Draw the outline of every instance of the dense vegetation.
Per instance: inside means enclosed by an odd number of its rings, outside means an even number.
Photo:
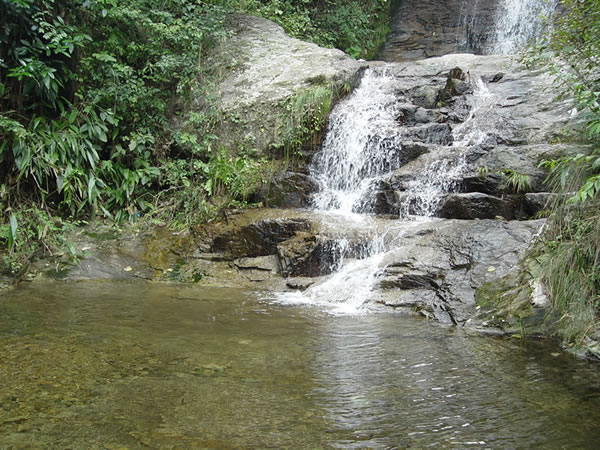
[[[292,35],[324,45],[339,47],[355,57],[370,57],[386,35],[388,0],[355,1],[309,0],[210,0],[193,2],[184,0],[0,0],[0,243],[5,251],[1,266],[15,272],[41,252],[52,253],[70,248],[62,236],[73,224],[101,216],[116,223],[141,217],[183,225],[207,219],[221,207],[245,202],[260,181],[266,165],[251,156],[223,146],[213,132],[219,115],[210,94],[216,75],[206,58],[214,44],[228,36],[226,23],[229,13],[242,12],[264,16],[281,24]],[[201,97],[206,105],[202,112],[191,112],[185,107],[192,97]],[[185,126],[172,127],[174,116]]]
[[[584,345],[588,336],[599,338],[598,321],[600,306],[600,80],[600,2],[593,0],[562,0],[561,14],[557,16],[548,32],[528,54],[529,63],[543,64],[555,78],[560,97],[568,96],[574,99],[582,125],[568,139],[582,151],[543,163],[550,171],[550,179],[559,195],[546,230],[546,241],[539,257],[543,264],[544,272],[543,277],[551,298],[551,309],[548,319],[550,330],[571,345],[578,346]]]

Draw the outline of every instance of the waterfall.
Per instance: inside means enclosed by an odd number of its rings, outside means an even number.
[[[487,45],[485,50],[487,54],[513,54],[524,48],[529,41],[538,35],[544,24],[544,18],[550,17],[557,5],[557,0],[500,0],[495,16],[493,33],[491,41]]]
[[[459,147],[449,146],[451,157],[433,161],[411,182],[405,203],[406,219],[382,225],[375,217],[368,215],[368,203],[375,182],[405,164],[409,160],[403,153],[403,144],[407,130],[397,119],[404,99],[399,92],[399,81],[384,70],[370,70],[366,71],[358,88],[332,111],[325,140],[320,153],[316,155],[310,168],[311,175],[319,182],[320,190],[313,198],[314,209],[322,213],[323,221],[331,220],[331,215],[344,217],[345,228],[359,228],[366,232],[368,243],[364,245],[360,257],[349,257],[352,248],[344,238],[338,257],[332,268],[338,270],[325,280],[302,292],[286,293],[279,298],[285,302],[333,305],[335,311],[346,313],[358,311],[368,299],[381,271],[385,268],[385,255],[396,248],[400,240],[426,220],[431,220],[443,195],[454,190],[457,185],[456,181],[465,169],[466,165],[459,146],[469,141],[481,139],[469,123],[480,119],[477,111],[488,107],[494,100],[480,79],[471,100],[471,112],[466,121],[455,129],[454,137]],[[408,215],[408,203],[413,207]]]
[[[490,7],[489,2],[481,0],[463,0],[458,19],[457,47],[459,51],[472,52],[478,54],[514,54],[525,48],[528,43],[539,34],[544,25],[544,18],[550,17],[557,7],[558,0],[498,0]]]
[[[394,91],[394,78],[384,73],[378,74],[369,69],[365,73],[360,85],[351,96],[336,107],[330,116],[328,130],[324,143],[322,152],[315,157],[311,169],[311,175],[320,183],[320,190],[313,200],[314,208],[321,211],[331,210],[347,215],[364,210],[363,203],[373,180],[379,176],[398,168],[401,162],[401,130],[396,118],[399,112]]]
[[[378,283],[385,279],[386,268],[414,236],[428,227],[435,229],[435,216],[448,194],[458,191],[468,167],[467,155],[473,156],[473,146],[481,150],[497,145],[496,136],[499,132],[498,114],[489,113],[500,101],[476,73],[470,73],[462,88],[473,94],[450,100],[454,107],[453,113],[443,112],[444,108],[431,108],[431,99],[423,100],[423,92],[429,92],[427,83],[413,84],[408,66],[400,69],[391,65],[366,70],[359,85],[352,94],[335,106],[330,116],[327,133],[320,152],[315,156],[309,168],[310,174],[319,183],[319,189],[312,199],[312,206],[324,223],[337,231],[334,235],[335,258],[323,272],[332,274],[318,280],[304,291],[281,294],[279,300],[286,302],[326,305],[337,312],[354,313],[364,308]],[[550,15],[558,0],[500,0],[500,4],[479,0],[465,1],[460,26],[466,30],[466,41],[460,44],[480,53],[513,53],[538,32],[542,23],[541,15]],[[370,213],[378,210],[380,202],[399,215],[399,219],[379,218]],[[453,58],[448,58],[446,65],[435,77],[453,68]],[[439,90],[434,104],[444,103]],[[363,240],[358,244],[355,238],[358,229]]]

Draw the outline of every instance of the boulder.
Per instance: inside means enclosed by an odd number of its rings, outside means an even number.
[[[435,86],[420,86],[415,89],[412,93],[412,100],[415,105],[428,109],[436,108],[440,89]]]
[[[280,270],[278,259],[275,255],[269,255],[267,256],[249,258],[241,258],[233,261],[233,265],[239,270],[243,276],[251,281],[259,282],[267,280],[278,274]]]
[[[360,75],[360,71],[365,64],[352,59],[340,50],[323,48],[288,36],[280,26],[268,20],[253,16],[233,15],[230,19],[231,36],[215,48],[209,60],[216,67],[224,67],[225,77],[217,83],[215,103],[219,106],[223,120],[219,122],[217,132],[221,143],[232,149],[249,145],[260,153],[267,153],[270,148],[282,146],[282,132],[287,112],[282,103],[292,95],[317,87],[352,85]],[[193,107],[201,108],[202,104],[199,99]]]
[[[440,205],[437,216],[450,219],[489,219],[502,218],[508,220],[514,219],[518,217],[518,199],[514,198],[501,198],[477,192],[471,193],[459,193],[447,195]]]
[[[557,194],[549,193],[528,193],[524,195],[525,203],[525,209],[528,215],[532,217],[541,212],[548,211],[552,208],[552,204],[557,200]]]
[[[429,124],[419,125],[414,127],[407,131],[406,137],[411,140],[430,144],[447,145],[451,144],[453,140],[452,130],[449,124],[445,123],[431,123]]]
[[[277,254],[281,268],[281,272],[284,277],[315,277],[330,274],[338,268],[342,256],[346,250],[337,240],[309,233],[297,233],[296,236],[281,243],[277,247]]]
[[[304,220],[288,219],[266,219],[228,230],[213,237],[212,243],[210,251],[230,254],[235,258],[266,256],[276,254],[278,244],[294,236],[300,232],[304,232],[310,229],[310,224]]]
[[[413,226],[411,233],[405,233],[393,249],[386,253],[383,262],[384,266],[371,300],[395,308],[406,308],[431,318],[451,323],[465,323],[475,312],[475,289],[485,283],[506,275],[516,265],[521,255],[543,224],[544,220],[513,222],[489,220],[469,221],[437,220]]]
[[[266,186],[259,192],[254,200],[264,202],[266,206],[272,207],[295,208],[300,208],[308,206],[310,202],[311,195],[318,190],[318,184],[315,179],[303,173],[293,172],[284,172],[274,178],[270,184]]]

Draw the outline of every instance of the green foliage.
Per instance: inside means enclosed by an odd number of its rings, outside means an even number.
[[[597,321],[597,315],[600,304],[600,233],[600,217],[597,213],[597,204],[590,211],[573,210],[569,216],[555,215],[551,218],[549,240],[546,244],[546,255],[543,279],[550,293],[551,305],[547,320],[552,331],[570,345],[581,346],[587,334],[593,331]]]
[[[574,203],[582,203],[597,196],[600,189],[600,113],[600,81],[597,70],[600,53],[600,3],[595,0],[562,0],[561,5],[561,12],[551,19],[552,24],[548,31],[528,53],[525,58],[525,63],[545,66],[555,79],[559,99],[566,97],[573,98],[580,115],[587,123],[585,132],[579,137],[591,144],[587,153],[542,162],[550,171],[551,178],[558,189],[568,192],[577,191],[569,200]]]
[[[83,47],[90,38],[78,28],[69,24],[64,12],[74,5],[70,0],[3,0],[0,41],[0,61],[1,111],[13,110],[17,115],[32,111],[37,113],[46,112],[51,113],[63,103],[63,97],[68,96],[74,74],[72,69],[74,56],[79,48]]]
[[[567,343],[576,346],[583,345],[586,336],[597,327],[600,302],[600,219],[597,213],[600,188],[600,81],[597,70],[600,53],[600,3],[595,0],[562,0],[560,13],[551,19],[552,25],[536,46],[532,47],[525,58],[525,63],[540,65],[546,68],[554,77],[559,100],[566,98],[574,100],[578,115],[587,125],[578,135],[579,147],[585,149],[578,153],[544,161],[540,164],[549,171],[548,180],[559,195],[547,227],[545,247],[541,257],[544,262],[544,282],[550,293],[551,307],[548,319],[551,329]]]
[[[525,193],[530,192],[533,188],[533,180],[530,175],[524,174],[511,169],[502,169],[492,172],[500,175],[504,189],[508,189],[517,193]],[[476,169],[477,176],[484,179],[490,174],[490,168],[483,166]]]
[[[516,171],[509,169],[504,169],[497,172],[501,173],[500,174],[505,185],[517,193],[526,193],[531,191],[533,187],[533,181],[530,175],[520,173]]]
[[[283,103],[286,119],[281,128],[284,145],[285,158],[288,162],[301,155],[303,146],[308,145],[315,146],[319,141],[327,120],[335,94],[335,87],[317,85],[289,97]]]
[[[369,0],[365,1],[347,0],[343,1],[323,0],[247,0],[228,3],[243,11],[265,17],[281,25],[290,35],[317,43],[322,46],[339,48],[355,58],[363,58],[367,59],[373,57],[383,43],[389,30],[389,10],[391,2],[387,0]]]
[[[23,270],[36,258],[42,255],[58,257],[66,257],[68,261],[76,261],[79,256],[76,250],[67,240],[67,235],[74,227],[74,223],[62,220],[49,214],[44,210],[39,208],[34,204],[23,205],[17,212],[11,212],[9,225],[0,225],[0,242],[8,251],[2,255],[0,270],[15,274]]]

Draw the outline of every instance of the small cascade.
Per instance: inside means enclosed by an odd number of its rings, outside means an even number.
[[[486,54],[513,54],[523,49],[530,40],[537,36],[544,25],[544,18],[550,17],[557,7],[557,0],[500,0],[494,18],[494,26],[492,35],[484,50]]]
[[[385,254],[386,247],[383,236],[373,235],[367,250],[368,255],[360,259],[348,259],[341,257],[339,264],[340,269],[334,273],[323,282],[311,287],[304,292],[287,293],[280,296],[280,300],[285,303],[301,303],[331,307],[335,313],[349,314],[359,311],[369,296],[377,280],[377,276],[380,270],[380,266]]]
[[[314,208],[321,211],[333,211],[348,215],[363,211],[363,204],[372,180],[399,167],[402,161],[401,154],[401,129],[396,120],[398,113],[394,90],[394,78],[383,73],[379,74],[369,68],[364,75],[360,85],[351,96],[335,108],[330,117],[328,131],[323,147],[323,151],[315,157],[311,169],[311,175],[320,183],[320,190],[313,200]]]
[[[470,111],[465,121],[455,126],[452,132],[453,137],[452,150],[449,155],[431,162],[409,185],[409,189],[402,203],[401,214],[406,217],[411,216],[433,217],[436,213],[445,193],[452,192],[458,188],[461,177],[467,169],[467,163],[462,149],[485,143],[496,125],[488,122],[486,113],[496,105],[498,99],[489,90],[481,78],[473,75],[471,82],[474,89],[473,95],[469,99]]]
[[[466,169],[466,160],[460,153],[457,157],[437,160],[429,164],[426,169],[419,174],[410,184],[410,189],[403,202],[401,208],[401,214],[405,217],[432,217],[436,212],[443,198],[443,194],[454,191],[458,187],[460,176]]]
[[[462,0],[459,12],[456,38],[457,46],[457,51],[464,52],[471,52],[477,54],[483,54],[489,39],[490,29],[493,28],[493,13],[486,4],[485,0],[473,0],[475,1]]]
[[[558,4],[558,0],[497,0],[492,9],[485,0],[468,1],[464,0],[462,4],[458,21],[457,45],[459,51],[472,52],[476,54],[516,54],[525,47],[529,41],[538,36],[544,25],[544,20],[552,15]]]
[[[344,218],[346,228],[360,228],[366,231],[367,243],[362,244],[358,257],[348,241],[341,238],[333,268],[338,271],[303,292],[281,294],[280,300],[286,302],[328,305],[336,312],[347,313],[357,312],[363,307],[386,265],[386,254],[394,251],[405,236],[425,221],[432,220],[443,196],[457,188],[460,175],[466,170],[466,161],[461,150],[462,146],[476,144],[485,139],[485,132],[479,133],[479,123],[486,108],[491,108],[495,100],[478,77],[469,106],[470,112],[465,122],[453,129],[454,144],[446,146],[448,156],[433,161],[410,183],[401,212],[403,219],[381,225],[381,220],[369,215],[368,205],[374,184],[410,160],[403,152],[403,144],[408,130],[397,121],[403,97],[398,92],[398,80],[384,71],[367,70],[360,85],[350,97],[336,106],[331,116],[327,136],[320,154],[316,156],[311,168],[311,175],[320,182],[321,190],[312,198],[315,209],[321,212],[323,222],[332,222],[332,216]]]
[[[470,100],[471,109],[467,118],[464,122],[456,126],[453,130],[453,147],[463,147],[483,144],[490,134],[498,124],[488,122],[486,112],[492,109],[496,105],[498,100],[496,96],[491,93],[488,88],[480,77],[474,76],[471,81],[474,86],[474,92]]]

